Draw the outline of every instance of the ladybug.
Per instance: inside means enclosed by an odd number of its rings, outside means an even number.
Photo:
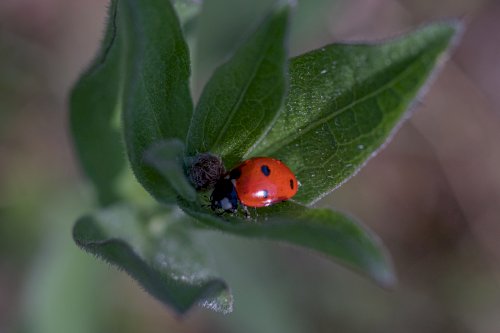
[[[298,187],[298,183],[296,178],[292,171],[281,161],[273,158],[265,157],[256,157],[244,161],[224,175],[216,184],[210,198],[212,210],[222,209],[225,212],[233,213],[237,211],[238,203],[241,203],[246,212],[246,207],[262,207],[269,206],[290,199],[296,194]]]

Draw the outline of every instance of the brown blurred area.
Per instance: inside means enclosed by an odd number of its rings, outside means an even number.
[[[368,163],[359,174],[318,204],[339,209],[359,218],[379,235],[392,254],[400,282],[393,291],[385,291],[341,267],[298,249],[214,235],[208,237],[213,240],[215,257],[219,269],[232,287],[235,298],[235,313],[224,316],[197,309],[182,321],[139,289],[128,277],[79,252],[71,242],[69,231],[76,217],[90,205],[85,185],[74,158],[67,126],[67,97],[72,85],[95,53],[104,28],[106,2],[102,0],[75,1],[61,0],[1,0],[0,5],[0,332],[54,332],[81,325],[94,331],[151,332],[465,332],[500,333],[500,82],[500,2],[493,0],[350,0],[298,0],[296,25],[292,29],[291,52],[295,54],[336,41],[380,40],[403,32],[431,20],[462,18],[466,27],[462,39],[426,95],[414,105],[413,116],[405,123],[387,147]],[[217,10],[215,4],[210,10],[220,21],[213,31],[233,30],[231,35],[213,42],[205,40],[196,45],[195,66],[197,82],[203,82],[245,27],[235,25],[232,10]],[[68,326],[58,323],[65,318],[50,313],[52,296],[42,294],[54,282],[50,276],[60,276],[73,292],[87,281],[85,305],[97,311],[83,309],[84,301],[71,294],[62,295],[60,307],[68,311]],[[82,271],[74,281],[61,265],[61,252],[74,254]],[[253,15],[240,22],[252,22],[260,13],[256,10]],[[54,275],[39,268],[54,265]],[[200,26],[211,24],[209,18],[200,18]],[[55,250],[49,250],[58,241],[65,244]],[[84,325],[82,315],[93,324]],[[245,6],[235,1],[228,6]],[[53,213],[63,208],[64,215]]]

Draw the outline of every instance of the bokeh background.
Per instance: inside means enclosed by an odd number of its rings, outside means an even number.
[[[496,0],[298,0],[293,23],[290,45],[292,55],[336,41],[383,40],[431,20],[461,17],[467,25],[462,40],[425,97],[417,104],[413,117],[404,124],[389,146],[370,162],[357,176],[318,204],[350,212],[379,234],[392,254],[400,281],[394,291],[383,290],[362,277],[309,252],[292,247],[209,233],[205,239],[219,273],[229,282],[235,298],[234,313],[224,316],[197,307],[182,320],[140,289],[128,276],[76,248],[69,233],[76,218],[95,205],[90,186],[82,176],[75,159],[68,130],[68,92],[97,49],[104,27],[106,0],[0,0],[0,332],[52,333],[105,332],[261,332],[387,332],[500,333],[500,2]],[[202,13],[189,29],[194,64],[193,90],[196,97],[209,75],[272,4],[272,0],[205,0]]]

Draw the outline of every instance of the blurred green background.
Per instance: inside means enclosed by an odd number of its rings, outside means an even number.
[[[68,131],[68,91],[95,53],[103,31],[107,3],[103,0],[1,0],[0,5],[0,332],[32,333],[87,332],[298,332],[464,332],[500,333],[500,67],[500,2],[495,0],[297,0],[289,49],[293,55],[336,41],[378,40],[399,34],[426,21],[460,17],[468,24],[461,43],[425,97],[415,104],[413,117],[403,125],[391,144],[350,181],[318,204],[352,213],[381,236],[393,256],[400,282],[393,291],[383,291],[367,280],[314,254],[296,248],[211,233],[200,235],[215,267],[231,286],[235,299],[233,314],[226,316],[195,307],[182,321],[148,295],[126,275],[76,248],[69,232],[77,217],[95,205],[91,187],[83,178],[75,160]],[[196,98],[210,74],[273,4],[272,0],[204,0],[202,15],[187,25],[193,56],[193,93]]]

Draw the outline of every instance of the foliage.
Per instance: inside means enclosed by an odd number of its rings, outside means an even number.
[[[190,64],[189,53],[179,21],[170,2],[161,0],[116,0],[111,3],[106,35],[99,55],[74,88],[71,99],[71,127],[81,165],[97,190],[101,210],[80,219],[74,227],[74,240],[84,249],[125,270],[156,298],[181,313],[198,303],[220,311],[231,311],[232,299],[226,284],[207,271],[202,254],[197,252],[190,236],[198,229],[221,231],[245,237],[277,240],[311,249],[369,276],[382,286],[391,286],[396,279],[389,258],[376,236],[346,215],[327,209],[310,208],[312,204],[339,186],[355,173],[383,146],[406,116],[406,111],[418,96],[451,44],[460,26],[453,22],[431,24],[397,39],[373,44],[332,44],[288,60],[287,43],[290,9],[288,5],[278,5],[226,62],[218,68],[207,84],[195,109],[189,92]],[[228,169],[251,156],[271,156],[283,160],[296,174],[302,185],[293,201],[261,209],[249,219],[240,214],[219,217],[207,207],[207,193],[197,193],[185,176],[186,164],[195,154],[209,152],[220,156]],[[128,167],[132,169],[138,182],[159,202],[167,206],[166,211],[154,212],[130,201],[117,185]]]

